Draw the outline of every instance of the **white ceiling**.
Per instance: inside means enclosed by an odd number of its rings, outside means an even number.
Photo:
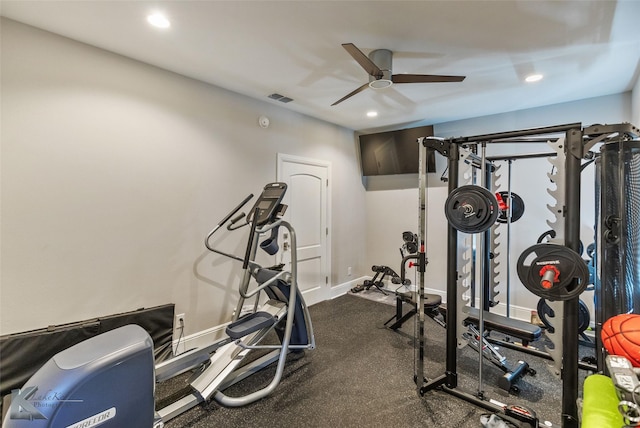
[[[360,131],[419,122],[435,123],[504,112],[629,91],[640,71],[640,1],[544,1],[540,0],[468,1],[182,1],[23,1],[1,0],[1,15],[267,102]],[[366,54],[379,47],[394,51],[393,73],[467,75],[462,83],[397,84],[382,90],[367,89],[336,106],[330,104],[368,81],[368,75],[340,45],[351,41]],[[171,27],[162,31],[146,24],[146,15],[161,10],[171,21]],[[534,71],[545,74],[543,81],[526,84],[523,77]],[[295,99],[287,105],[266,97],[274,92]],[[365,116],[368,110],[377,110],[379,115],[372,119]]]

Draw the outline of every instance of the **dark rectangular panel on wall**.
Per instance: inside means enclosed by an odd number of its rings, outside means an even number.
[[[55,354],[76,344],[86,339],[128,324],[137,324],[146,330],[153,340],[156,363],[172,356],[172,341],[174,310],[174,303],[150,308],[145,308],[130,312],[62,325],[54,326],[26,332],[0,336],[0,396],[8,395],[12,390],[20,387],[43,365]]]
[[[433,136],[433,126],[418,127],[377,133],[360,135],[359,142],[362,176],[394,175],[401,174],[417,174],[419,168],[418,157],[419,149],[418,138]],[[436,173],[435,153],[432,149],[428,149],[427,158],[427,172]]]

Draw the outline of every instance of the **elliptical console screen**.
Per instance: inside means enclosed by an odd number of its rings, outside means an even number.
[[[286,183],[277,182],[273,183],[270,183],[265,186],[262,193],[252,208],[249,217],[250,222],[257,208],[258,211],[256,221],[258,226],[263,225],[271,220],[277,213],[278,208],[283,198],[287,188]]]

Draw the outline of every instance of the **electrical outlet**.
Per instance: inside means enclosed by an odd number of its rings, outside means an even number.
[[[350,276],[352,275],[352,268],[350,265],[347,269],[347,275]]]
[[[181,313],[174,316],[173,336],[174,346],[174,355],[178,355],[186,350],[184,340],[186,323],[185,322],[185,313]]]
[[[179,314],[175,315],[174,326],[174,330],[178,330],[184,329],[185,325],[185,316],[184,312]]]

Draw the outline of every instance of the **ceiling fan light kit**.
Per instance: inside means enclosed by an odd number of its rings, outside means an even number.
[[[375,79],[369,82],[368,86],[373,89],[383,89],[388,87],[392,85],[394,83],[390,80],[384,79],[375,80]]]
[[[464,80],[465,76],[426,75],[412,74],[392,74],[392,60],[393,52],[387,49],[377,49],[370,52],[369,56],[366,55],[352,43],[348,43],[341,45],[369,75],[369,83],[363,85],[332,104],[332,106],[336,105],[369,87],[373,89],[382,89],[398,83],[424,83],[447,82],[460,82]]]

